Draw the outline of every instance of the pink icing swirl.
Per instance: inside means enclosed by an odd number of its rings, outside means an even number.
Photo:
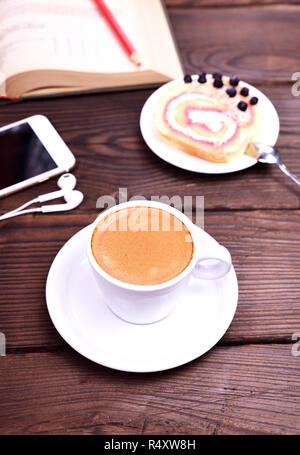
[[[217,100],[199,92],[185,92],[171,98],[166,105],[164,111],[164,120],[170,129],[176,133],[194,142],[214,146],[224,146],[234,140],[238,133],[239,129],[239,112],[235,116],[232,111],[223,109],[216,107],[199,107],[195,105],[187,105],[184,110],[184,118],[187,126],[180,125],[176,120],[174,114],[177,106],[182,102],[196,100],[200,98],[208,100],[217,105]],[[199,127],[207,132],[211,133],[211,138],[204,136],[192,129],[193,126]],[[248,114],[247,123],[252,121],[252,109]]]

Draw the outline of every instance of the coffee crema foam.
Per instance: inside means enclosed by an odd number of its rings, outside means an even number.
[[[128,207],[112,213],[99,222],[93,233],[91,243],[93,256],[98,264],[106,273],[119,280],[130,284],[143,285],[155,285],[171,280],[184,271],[192,259],[194,250],[193,241],[190,233],[183,222],[172,214],[159,208],[144,207]]]

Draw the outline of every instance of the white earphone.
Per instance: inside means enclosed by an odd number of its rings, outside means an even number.
[[[61,190],[41,195],[34,199],[24,204],[15,210],[11,211],[0,217],[0,221],[1,220],[29,213],[39,212],[46,213],[64,211],[72,210],[73,209],[80,205],[84,197],[80,191],[74,189],[76,185],[76,179],[74,175],[68,173],[62,175],[59,179],[57,183]],[[59,198],[64,197],[66,202],[61,204],[48,205],[44,205],[40,207],[29,209],[23,210],[28,206],[35,203],[41,203]]]

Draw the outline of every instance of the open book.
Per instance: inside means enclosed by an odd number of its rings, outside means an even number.
[[[106,4],[111,10],[138,52],[142,63],[139,68],[131,61],[98,9],[93,0],[0,0],[0,95],[13,98],[38,96],[65,93],[105,90],[154,85],[182,76],[182,69],[164,7],[160,0],[106,0]]]

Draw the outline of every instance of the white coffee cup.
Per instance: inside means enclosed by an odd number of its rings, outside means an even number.
[[[214,279],[221,278],[231,270],[231,256],[227,249],[217,243],[207,242],[207,234],[192,223],[188,217],[178,210],[168,205],[158,202],[141,200],[128,202],[117,205],[101,213],[90,227],[87,243],[87,254],[94,276],[102,295],[102,299],[115,315],[128,322],[139,324],[148,324],[164,319],[174,310],[179,294],[184,293],[189,280],[192,275],[200,279]],[[137,285],[124,282],[113,277],[103,270],[97,262],[92,252],[92,235],[99,222],[111,214],[130,207],[154,207],[170,213],[182,221],[190,233],[193,241],[194,247],[193,257],[184,271],[171,280],[156,285]]]

